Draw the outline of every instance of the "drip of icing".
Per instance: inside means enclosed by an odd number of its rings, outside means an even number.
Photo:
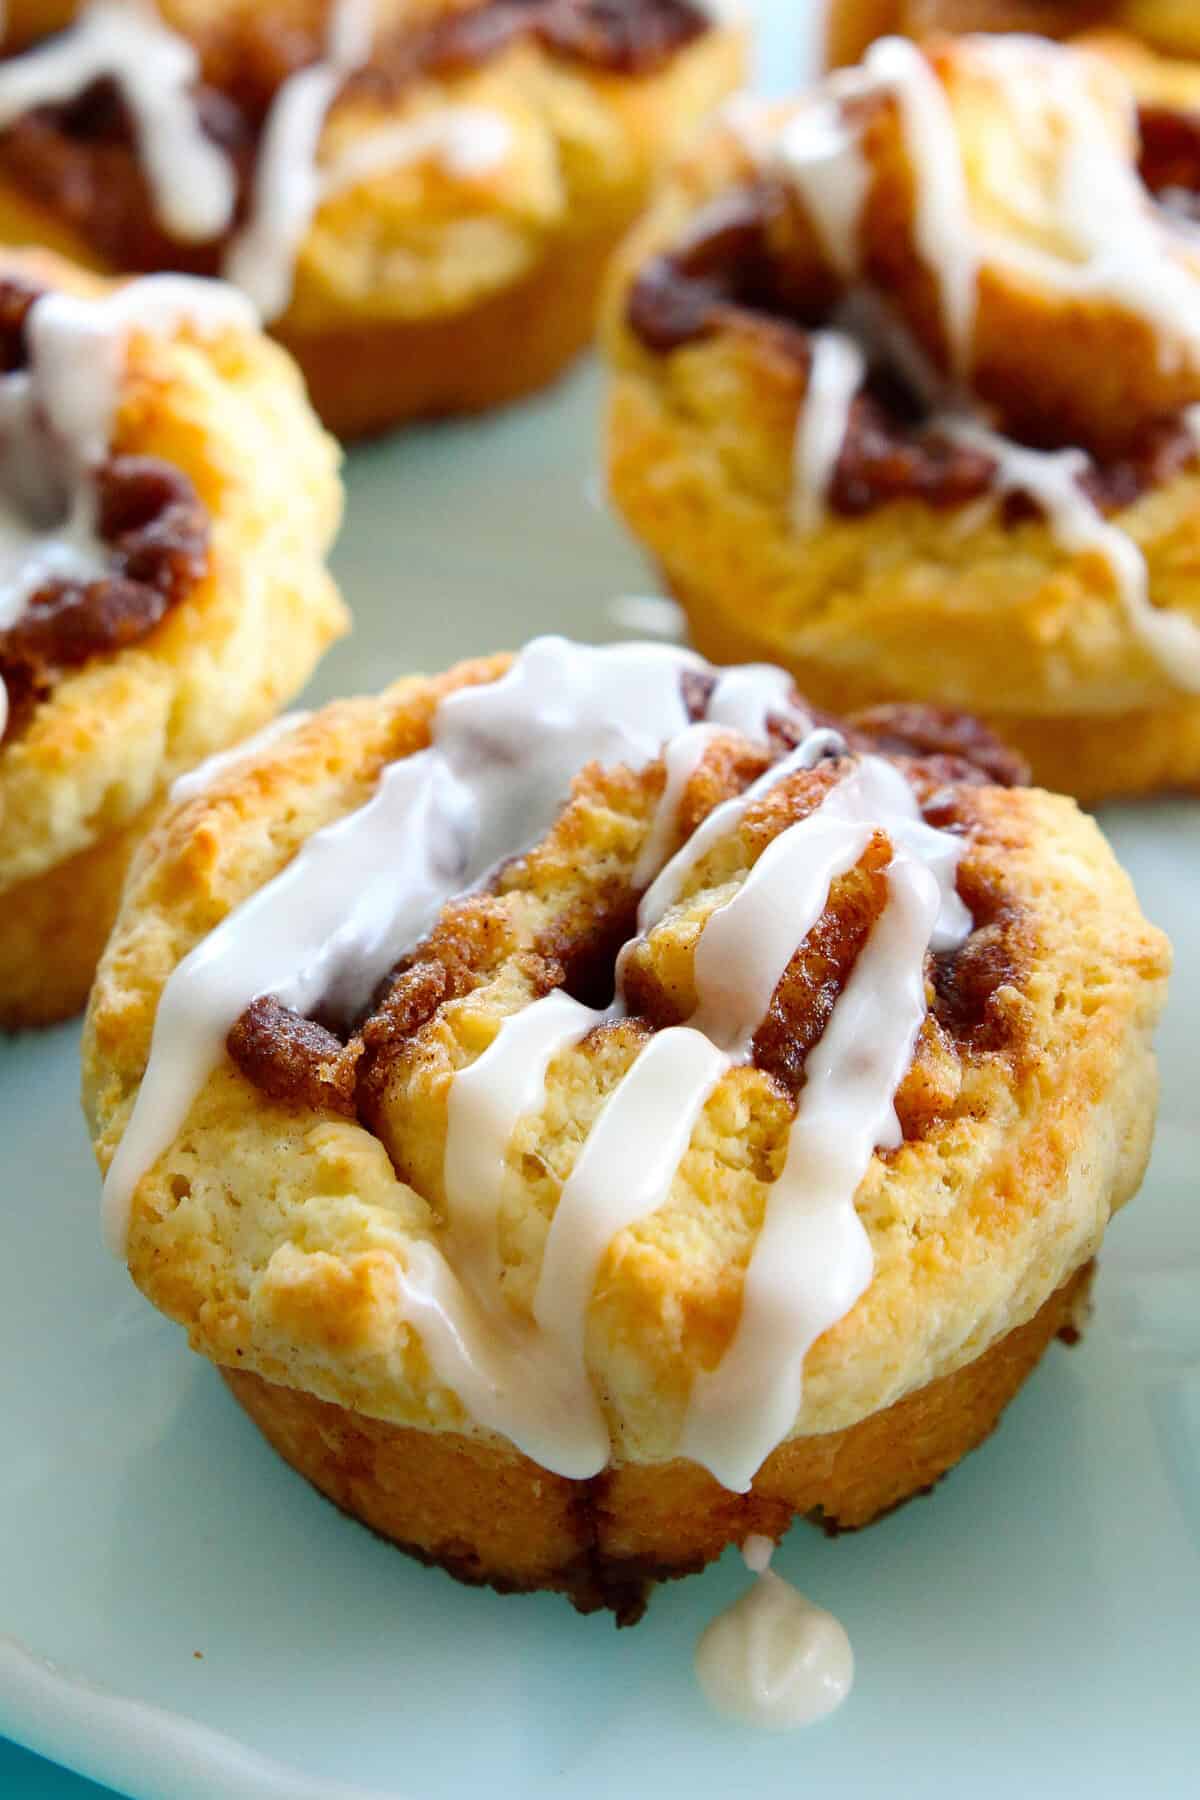
[[[773,142],[765,160],[796,190],[835,270],[849,281],[861,274],[863,253],[861,226],[872,177],[855,126],[846,119],[846,103],[859,96],[889,95],[895,103],[913,176],[915,247],[939,287],[942,323],[952,368],[962,378],[970,367],[978,266],[965,177],[955,124],[946,95],[923,53],[907,39],[883,38],[871,45],[860,68],[831,76],[820,96],[792,116]]]
[[[1200,278],[1170,254],[1170,234],[1122,145],[1116,142],[1088,80],[1089,59],[1058,45],[1018,35],[1011,38],[971,38],[971,52],[990,76],[1005,88],[1008,104],[1027,131],[1036,129],[1040,121],[1030,117],[1028,94],[1034,78],[1049,87],[1058,125],[1054,222],[1067,247],[1065,255],[1022,245],[1006,234],[980,233],[981,252],[1066,293],[1107,299],[1129,308],[1200,361]],[[1128,94],[1131,136],[1137,136],[1133,94]]]
[[[778,170],[799,195],[834,268],[848,280],[862,273],[861,223],[871,178],[856,130],[846,117],[846,103],[856,95],[888,94],[897,105],[913,177],[915,246],[939,285],[942,323],[955,376],[963,381],[970,369],[979,264],[986,259],[1069,294],[1106,299],[1129,308],[1161,333],[1193,359],[1200,359],[1200,284],[1194,271],[1171,256],[1171,237],[1092,90],[1089,62],[1076,50],[1012,34],[967,39],[965,49],[984,77],[1001,86],[1021,133],[1047,132],[1046,110],[1030,106],[1031,88],[1048,94],[1053,112],[1053,224],[1064,248],[1054,251],[1020,243],[1012,234],[982,228],[972,216],[960,143],[948,97],[925,55],[907,39],[883,38],[871,46],[860,68],[833,76],[817,98],[792,115],[771,144],[755,146],[761,161]]]
[[[742,794],[722,803],[704,819],[675,856],[663,868],[644,894],[639,906],[638,923],[639,935],[646,936],[677,900],[690,874],[712,847],[736,829],[748,808],[778,783],[798,771],[811,768],[822,755],[841,753],[845,746],[839,734],[831,730],[811,731],[795,751],[768,770]]]
[[[228,772],[250,762],[264,750],[296,730],[312,716],[308,711],[294,710],[280,715],[257,731],[229,748],[212,754],[194,768],[177,777],[169,789],[168,798],[171,804],[177,805],[190,801],[211,787]]]
[[[921,49],[907,40],[895,37],[878,40],[868,51],[862,64],[868,78],[893,97],[899,112],[913,177],[916,211],[914,224],[916,248],[939,285],[942,319],[952,370],[961,378],[969,372],[976,307],[978,266],[964,167],[955,123],[946,94]]]
[[[893,1097],[924,1010],[925,948],[960,941],[970,922],[952,889],[959,842],[922,824],[906,780],[886,762],[864,758],[807,818],[779,834],[699,936],[694,1019],[652,1037],[608,1096],[564,1186],[548,1233],[531,1319],[520,1318],[505,1299],[496,1231],[509,1154],[520,1119],[540,1108],[551,1063],[594,1028],[624,1017],[621,952],[615,1003],[601,1013],[556,992],[504,1021],[490,1047],[450,1083],[444,1163],[445,1249],[416,1244],[395,1274],[402,1308],[441,1379],[481,1424],[500,1431],[547,1468],[576,1479],[596,1474],[611,1454],[607,1426],[586,1371],[587,1305],[603,1255],[616,1234],[663,1205],[715,1083],[741,1057],[795,948],[822,912],[832,880],[857,859],[876,825],[892,839],[891,898],[825,1035],[828,1066],[812,1064],[812,1097],[768,1208],[768,1225],[802,1301],[802,1317],[788,1324],[783,1375],[768,1344],[775,1294],[750,1265],[738,1352],[740,1389],[758,1418],[723,1437],[704,1409],[692,1419],[710,1465],[732,1486],[742,1480],[748,1445],[779,1425],[779,1393],[799,1394],[799,1366],[808,1341],[851,1304],[864,1281],[852,1199],[873,1146],[895,1136]],[[667,782],[648,835],[667,847],[664,825],[714,730],[688,722],[680,676],[704,667],[686,654],[647,644],[588,650],[540,639],[495,683],[455,693],[439,707],[430,748],[388,768],[368,805],[311,838],[284,872],[225,920],[171,975],[160,1001],[149,1065],[105,1188],[109,1234],[120,1245],[133,1184],[174,1138],[234,1019],[257,993],[271,992],[304,1012],[318,1003],[351,1012],[430,923],[440,904],[547,830],[577,771],[591,760],[642,767],[666,750]],[[841,743],[821,730],[703,824],[645,894],[638,923],[646,931],[673,902],[699,859],[771,787]],[[765,733],[767,718],[787,702],[790,686],[777,670],[745,669],[714,683],[709,703]],[[822,1164],[812,1148],[829,1118],[846,1141]],[[817,1247],[793,1221],[805,1212],[826,1221],[828,1242]],[[915,884],[925,910],[911,923],[905,897]],[[845,1035],[877,1047],[849,1055]],[[791,1259],[798,1236],[811,1268]]]
[[[1200,627],[1186,612],[1153,606],[1149,592],[1149,573],[1144,555],[1132,536],[1107,520],[1080,484],[1089,464],[1085,453],[1076,449],[1047,452],[1022,447],[973,420],[951,417],[937,421],[940,432],[995,459],[997,486],[1002,494],[1021,493],[1031,497],[1042,509],[1060,545],[1073,553],[1098,555],[1108,567],[1129,626],[1142,646],[1179,686],[1190,692],[1200,692]]]
[[[292,299],[297,254],[321,203],[389,169],[428,156],[437,156],[451,175],[470,178],[493,166],[508,153],[512,129],[500,114],[475,106],[441,107],[422,117],[386,126],[349,144],[326,169],[317,163],[320,143],[329,109],[348,76],[370,59],[374,25],[371,0],[333,0],[324,59],[298,71],[282,84],[267,116],[255,171],[249,219],[230,245],[225,257],[224,274],[253,297],[268,322],[283,313]]]
[[[246,298],[224,284],[178,275],[156,275],[125,283],[99,298],[52,292],[42,296],[31,306],[26,322],[31,402],[44,416],[49,433],[64,446],[66,457],[77,466],[105,455],[116,410],[127,342],[134,332],[166,335],[186,325],[201,334],[214,335],[226,330],[253,330],[258,320]]]
[[[872,92],[874,84],[862,70],[842,70],[831,76],[821,90],[787,120],[774,142],[759,147],[743,125],[752,153],[759,148],[760,159],[779,173],[799,195],[833,269],[848,279],[858,274],[862,253],[860,234],[862,218],[871,183],[871,172],[856,131],[846,123],[843,106],[857,95]]]
[[[664,750],[665,779],[663,792],[633,871],[633,887],[643,889],[664,865],[677,827],[679,807],[688,784],[713,739],[720,734],[720,726],[702,721],[691,726],[669,741]]]
[[[108,453],[128,340],[133,332],[169,333],[185,323],[200,332],[253,328],[255,319],[246,299],[220,284],[178,276],[156,276],[130,282],[97,299],[53,291],[39,296],[28,311],[25,328],[28,366],[0,376],[0,630],[16,624],[32,596],[47,582],[63,579],[93,581],[109,567],[109,553],[97,536],[94,467]],[[7,715],[7,696],[0,681],[0,732]]]
[[[815,531],[825,519],[827,499],[848,427],[851,406],[866,377],[866,359],[855,341],[839,331],[818,331],[810,336],[811,357],[807,385],[798,421],[793,456],[793,516],[797,530],[806,534]]]
[[[114,81],[129,111],[158,220],[170,235],[180,241],[205,241],[221,235],[231,223],[236,201],[236,178],[231,160],[204,132],[192,92],[200,73],[198,53],[187,39],[166,28],[151,0],[92,0],[75,25],[45,43],[0,64],[0,129],[38,107],[68,102],[100,78]]]
[[[772,665],[748,664],[721,669],[706,709],[707,719],[713,724],[734,730],[755,741],[766,736],[769,717],[774,713],[789,717],[796,724],[792,678],[784,671]],[[807,721],[802,728],[808,730]]]
[[[370,0],[335,0],[328,25],[325,59],[303,68],[284,81],[274,97],[264,126],[253,178],[249,218],[228,247],[222,269],[226,277],[252,296],[264,319],[271,322],[285,310],[291,298],[296,256],[321,199],[317,153],[328,110],[349,73],[370,56],[372,21]]]
[[[533,642],[499,681],[453,694],[438,709],[431,748],[388,766],[368,804],[311,837],[281,874],[218,926],[173,972],[160,1000],[149,1065],[106,1183],[106,1216],[112,1241],[121,1248],[132,1186],[175,1137],[193,1097],[221,1057],[227,1032],[252,998],[269,993],[302,1011],[322,999],[353,1015],[401,954],[425,933],[443,902],[478,881],[490,867],[545,835],[580,768],[594,760],[642,768],[688,724],[678,676],[700,660],[666,645],[615,646],[583,652],[556,638]],[[403,844],[402,880],[395,867]]]
[[[706,1698],[716,1711],[747,1726],[784,1731],[811,1724],[835,1711],[849,1695],[854,1679],[854,1654],[844,1628],[831,1614],[814,1606],[769,1567],[774,1546],[768,1538],[749,1537],[743,1547],[744,1561],[756,1578],[752,1586],[702,1632],[695,1654],[696,1675]]]
[[[909,1063],[925,1013],[924,960],[937,918],[937,880],[921,865],[897,859],[889,873],[889,899],[815,1049],[810,1053],[783,1170],[768,1193],[767,1211],[746,1272],[741,1318],[732,1344],[715,1370],[697,1376],[681,1448],[732,1491],[747,1491],[761,1463],[791,1430],[800,1406],[804,1356],[818,1337],[844,1316],[870,1283],[874,1263],[869,1241],[853,1203],[875,1148],[892,1148],[900,1141],[893,1097]]]

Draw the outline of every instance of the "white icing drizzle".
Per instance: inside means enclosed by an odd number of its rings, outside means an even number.
[[[167,334],[186,324],[200,332],[254,328],[254,314],[244,297],[218,283],[165,275],[130,282],[97,299],[50,291],[36,298],[26,317],[27,367],[0,376],[0,630],[14,625],[39,587],[59,577],[90,581],[104,575],[110,557],[95,533],[94,469],[109,449],[129,336],[136,331]],[[0,731],[7,714],[7,696],[0,680]]]
[[[295,710],[282,714],[240,742],[209,756],[194,768],[177,777],[169,789],[168,798],[171,804],[181,804],[190,801],[211,787],[228,772],[252,761],[264,750],[296,730],[312,716],[308,711]]]
[[[1020,446],[974,420],[950,416],[937,419],[937,430],[996,459],[995,481],[1000,494],[1021,493],[1031,497],[1043,512],[1059,544],[1072,553],[1097,555],[1109,568],[1124,614],[1134,636],[1180,688],[1200,693],[1200,625],[1186,612],[1154,606],[1150,599],[1149,574],[1145,556],[1131,535],[1106,519],[1080,482],[1089,467],[1085,452],[1075,449],[1046,452]]]
[[[328,111],[348,76],[370,59],[374,25],[372,0],[332,0],[324,59],[297,71],[280,86],[267,116],[254,175],[249,219],[227,249],[223,273],[252,296],[268,322],[283,314],[291,300],[297,255],[321,203],[385,171],[424,157],[436,156],[451,175],[469,179],[505,157],[512,141],[509,123],[494,111],[474,106],[446,106],[409,120],[387,125],[352,142],[325,168],[317,160]]]
[[[73,27],[30,50],[0,63],[0,128],[10,125],[36,107],[69,101],[101,77],[116,82],[131,117],[141,160],[150,186],[156,217],[173,238],[185,242],[209,240],[225,231],[232,220],[236,199],[236,178],[231,159],[204,132],[192,92],[201,71],[195,46],[164,24],[151,0],[91,0]]]
[[[1184,356],[1200,363],[1200,281],[1195,270],[1171,255],[1171,232],[1145,190],[1134,163],[1109,126],[1088,79],[1091,59],[1064,47],[1020,34],[1007,38],[970,38],[969,52],[1005,91],[1006,101],[1024,131],[1054,132],[1055,163],[1054,224],[1066,247],[1056,254],[1020,242],[1010,235],[978,233],[980,254],[1045,282],[1064,293],[1110,300],[1141,317],[1169,340],[1159,348],[1165,365]],[[1034,82],[1051,97],[1053,120],[1031,109],[1030,98]],[[1131,138],[1136,138],[1135,96],[1127,91]]]
[[[730,1061],[718,1046],[696,1029],[682,1026],[661,1030],[651,1038],[607,1100],[561,1192],[544,1255],[534,1306],[537,1325],[563,1348],[582,1372],[587,1310],[599,1265],[610,1243],[622,1230],[657,1211],[667,1196],[702,1109]]]
[[[782,1173],[770,1189],[766,1214],[746,1275],[741,1319],[733,1343],[716,1369],[698,1376],[681,1448],[733,1491],[746,1491],[763,1460],[791,1429],[800,1404],[804,1358],[813,1341],[847,1313],[872,1279],[871,1246],[852,1202],[876,1148],[894,1148],[900,1138],[892,1099],[909,1062],[925,1012],[924,958],[933,934],[939,898],[935,879],[923,866],[896,859],[889,874],[889,900],[808,1063]]]
[[[949,102],[924,53],[914,44],[902,38],[884,38],[871,45],[862,63],[868,77],[893,97],[898,107],[913,178],[916,207],[915,246],[939,284],[942,322],[954,375],[964,379],[970,369],[977,294],[978,263],[961,151]]]
[[[834,268],[857,286],[838,320],[847,329],[813,333],[810,377],[795,436],[793,510],[797,531],[809,534],[821,524],[850,406],[866,372],[859,343],[881,348],[935,411],[929,427],[995,458],[997,493],[1025,492],[1040,506],[1058,543],[1070,553],[1096,555],[1106,564],[1130,629],[1165,674],[1182,690],[1200,693],[1200,625],[1187,613],[1153,606],[1146,559],[1132,536],[1108,520],[1079,483],[1089,464],[1082,450],[1041,451],[1014,444],[973,415],[965,384],[970,369],[979,267],[985,260],[1082,299],[1103,298],[1128,308],[1158,333],[1163,361],[1200,360],[1200,283],[1194,270],[1172,256],[1169,235],[1092,90],[1088,58],[1055,44],[1011,35],[964,40],[958,50],[1001,88],[1022,136],[1047,135],[1054,227],[1065,248],[1054,253],[981,228],[971,215],[961,149],[949,101],[925,54],[905,39],[877,40],[859,68],[832,76],[817,97],[797,110],[769,144],[752,144],[760,163],[779,172],[799,194]],[[954,382],[939,381],[926,359],[863,277],[862,216],[872,177],[846,106],[856,97],[876,93],[894,97],[913,174],[916,248],[938,283]],[[968,528],[987,515],[987,500],[962,515]]]
[[[750,1043],[795,949],[822,914],[832,880],[855,863],[876,828],[892,842],[888,904],[813,1056],[782,1175],[769,1196],[767,1221],[747,1275],[742,1325],[730,1354],[743,1417],[727,1421],[728,1397],[713,1377],[699,1383],[688,1427],[688,1448],[730,1486],[742,1487],[795,1420],[803,1355],[812,1339],[849,1308],[870,1276],[872,1259],[852,1202],[874,1146],[895,1142],[894,1096],[924,1014],[924,952],[961,941],[971,923],[953,889],[959,841],[924,825],[905,778],[879,758],[861,758],[809,816],[779,834],[701,932],[693,970],[697,1005],[691,1021],[650,1036],[605,1101],[562,1188],[549,1229],[530,1319],[506,1302],[497,1233],[509,1156],[521,1119],[541,1110],[549,1067],[590,1031],[625,1017],[622,951],[614,1005],[598,1012],[556,992],[505,1019],[489,1047],[450,1082],[444,1162],[445,1229],[441,1246],[415,1245],[395,1274],[402,1307],[439,1376],[480,1424],[500,1431],[547,1468],[577,1479],[597,1473],[611,1455],[607,1423],[588,1376],[585,1341],[588,1305],[602,1259],[614,1236],[664,1204],[712,1089]],[[689,723],[680,677],[706,668],[689,654],[650,644],[586,649],[552,639],[532,643],[498,682],[457,692],[438,708],[429,749],[388,767],[366,806],[313,836],[281,874],[231,915],[176,968],[161,996],[148,1068],[105,1186],[106,1224],[120,1248],[134,1185],[175,1137],[240,1011],[261,992],[306,1012],[318,1003],[352,1013],[452,895],[476,884],[495,863],[544,835],[580,769],[592,761],[642,768],[663,754],[667,778],[647,839],[665,856],[686,782],[725,718],[761,738],[769,716],[789,706],[790,682],[766,666],[729,671],[712,684],[707,722]],[[769,788],[842,745],[834,732],[816,731],[742,795],[715,809],[645,892],[638,918],[644,933],[674,904],[701,859]],[[779,1287],[792,1291],[796,1317],[779,1322]],[[820,1151],[831,1124],[838,1142]]]
[[[226,251],[222,273],[252,296],[267,322],[285,311],[291,296],[296,256],[321,199],[317,153],[328,110],[348,75],[369,57],[374,20],[370,0],[334,0],[327,29],[325,58],[297,71],[282,83],[273,100],[263,130],[252,185],[249,217]]]
[[[283,81],[267,115],[253,176],[250,217],[226,249],[223,274],[254,299],[264,319],[273,320],[285,310],[291,297],[296,256],[322,201],[407,162],[435,155],[453,177],[473,178],[503,160],[511,146],[511,126],[498,112],[475,106],[450,106],[373,131],[348,146],[325,170],[318,165],[319,147],[328,110],[347,77],[370,58],[374,24],[373,0],[331,0],[324,57]],[[194,92],[201,73],[199,54],[189,39],[166,27],[152,0],[91,0],[73,25],[26,52],[0,62],[0,129],[40,106],[69,101],[101,77],[115,81],[127,106],[159,224],[179,242],[207,242],[222,236],[234,221],[238,181],[232,159],[204,131]]]
[[[710,722],[701,722],[690,726],[668,742],[664,749],[665,782],[662,795],[633,871],[633,886],[642,888],[652,881],[667,860],[669,849],[677,830],[679,808],[686,788],[710,744],[720,733],[720,725]],[[742,729],[731,722],[730,729]]]
[[[836,1710],[850,1694],[854,1677],[854,1655],[844,1627],[829,1613],[813,1605],[769,1567],[774,1547],[768,1538],[748,1537],[743,1547],[744,1561],[756,1578],[752,1586],[704,1629],[695,1652],[695,1672],[706,1698],[716,1711],[742,1724],[763,1729],[787,1730],[812,1724]]]
[[[784,124],[774,141],[759,146],[751,128],[754,114],[742,106],[732,113],[733,121],[742,120],[741,134],[749,149],[784,178],[800,196],[824,250],[835,270],[847,279],[858,275],[862,257],[860,235],[862,216],[871,185],[871,172],[856,133],[847,126],[842,108],[857,95],[873,91],[874,84],[862,70],[842,70],[829,77],[820,91],[803,103]]]
[[[794,448],[793,517],[797,530],[805,534],[815,531],[825,519],[828,495],[847,431],[851,406],[866,377],[866,359],[855,341],[839,331],[817,331],[810,335],[810,364],[806,389],[797,425]]]
[[[703,668],[698,658],[665,645],[621,645],[583,652],[558,639],[536,639],[498,682],[454,694],[439,707],[431,748],[388,766],[368,804],[312,836],[285,869],[212,932],[173,972],[160,1001],[149,1063],[134,1111],[106,1181],[106,1213],[113,1242],[121,1248],[132,1185],[172,1141],[195,1094],[221,1058],[226,1033],[252,998],[269,992],[300,1011],[322,999],[351,1015],[403,952],[423,935],[446,900],[469,887],[502,858],[536,841],[551,825],[576,773],[591,760],[642,768],[689,723],[676,677],[685,668]],[[394,858],[404,845],[403,879],[398,881]]]
[[[765,160],[785,178],[800,197],[834,269],[846,279],[858,279],[863,263],[862,220],[872,178],[855,126],[846,119],[846,103],[859,96],[888,95],[895,101],[912,172],[915,201],[914,235],[916,248],[939,287],[942,321],[952,368],[962,378],[969,371],[976,304],[978,266],[964,171],[955,124],[946,95],[923,53],[909,40],[885,37],[871,45],[860,68],[831,76],[820,95],[797,111],[777,135]]]

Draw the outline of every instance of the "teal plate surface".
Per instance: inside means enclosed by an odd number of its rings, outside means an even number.
[[[3,1170],[0,1333],[0,1733],[140,1800],[225,1800],[229,1797],[549,1800],[811,1794],[851,1796],[1195,1795],[1200,1755],[1200,1116],[1196,1103],[1195,1022],[1200,1013],[1200,803],[1118,810],[1104,819],[1150,914],[1174,936],[1180,965],[1162,1038],[1163,1118],[1147,1188],[1107,1238],[1093,1325],[1079,1350],[1053,1349],[994,1437],[935,1492],[864,1533],[832,1541],[797,1526],[776,1566],[848,1624],[859,1662],[856,1691],[839,1715],[797,1737],[755,1736],[710,1716],[691,1677],[691,1651],[701,1627],[745,1582],[736,1558],[658,1593],[642,1626],[623,1634],[549,1596],[502,1599],[413,1564],[337,1514],[274,1457],[208,1367],[141,1300],[98,1242],[96,1178],[79,1115],[76,1026],[0,1045],[0,1166]],[[551,630],[594,639],[628,635],[608,604],[647,583],[636,554],[594,500],[599,376],[587,366],[544,400],[475,425],[423,430],[354,454],[339,572],[357,614],[357,634],[329,657],[313,690],[317,700]],[[0,1793],[66,1795],[52,1771],[0,1748]]]

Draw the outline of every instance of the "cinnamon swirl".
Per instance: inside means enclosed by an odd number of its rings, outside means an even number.
[[[1025,37],[966,37],[920,48],[896,37],[874,43],[864,62],[790,105],[739,104],[689,155],[624,254],[611,299],[609,340],[616,369],[607,445],[612,495],[685,606],[700,648],[720,658],[759,654],[788,663],[812,697],[838,708],[908,698],[980,712],[1030,759],[1036,779],[1088,799],[1200,781],[1200,242],[1176,191],[1200,173],[1186,140],[1143,138],[1128,78],[1113,60]]]
[[[108,285],[46,255],[6,253],[0,260],[0,1028],[49,1023],[80,1008],[113,916],[130,848],[176,775],[263,723],[307,678],[325,645],[344,628],[344,612],[322,563],[341,507],[334,446],[317,427],[287,356],[260,337],[243,297],[218,285],[172,276]]]
[[[854,1527],[935,1480],[986,1434],[1055,1333],[1072,1329],[1108,1215],[1136,1189],[1148,1150],[1156,1087],[1149,1038],[1162,1001],[1168,955],[1095,827],[1068,801],[1020,787],[1021,767],[978,725],[922,708],[887,709],[839,722],[814,716],[777,668],[716,669],[687,652],[641,644],[592,649],[549,640],[327,709],[165,816],[140,852],[88,1014],[84,1076],[111,1241],[150,1300],[182,1325],[284,1456],[338,1503],[419,1556],[500,1588],[546,1587],[636,1617],[648,1578],[689,1572],[753,1530],[776,1536],[797,1511]]]

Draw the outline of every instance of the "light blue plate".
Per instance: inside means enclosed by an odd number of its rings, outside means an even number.
[[[140,1299],[98,1244],[96,1177],[77,1110],[77,1028],[0,1046],[0,1165],[4,1172],[0,1307],[0,1630],[71,1675],[175,1716],[112,1706],[0,1644],[0,1732],[141,1800],[224,1800],[244,1794],[335,1800],[343,1785],[405,1800],[615,1800],[667,1793],[712,1800],[748,1793],[1012,1800],[1012,1795],[1195,1796],[1200,1763],[1200,1133],[1194,1036],[1200,1011],[1200,804],[1115,812],[1106,822],[1152,916],[1173,934],[1181,963],[1163,1039],[1163,1121],[1148,1187],[1106,1243],[1095,1323],[1079,1351],[1054,1349],[995,1437],[935,1493],[862,1534],[830,1542],[798,1526],[777,1566],[847,1622],[858,1654],[858,1687],[844,1711],[805,1735],[763,1738],[720,1723],[706,1712],[690,1672],[696,1634],[745,1581],[735,1559],[658,1593],[642,1626],[619,1636],[604,1618],[581,1619],[557,1598],[500,1599],[416,1566],[334,1512],[272,1455],[207,1366]],[[392,675],[555,630],[590,638],[624,635],[606,607],[613,594],[644,589],[646,573],[614,524],[590,501],[599,379],[586,367],[546,400],[476,425],[418,432],[355,455],[339,573],[357,610],[358,633],[327,660],[315,697],[379,686]],[[57,1795],[57,1778],[0,1750],[0,1792]],[[296,1771],[253,1781],[227,1740]]]

